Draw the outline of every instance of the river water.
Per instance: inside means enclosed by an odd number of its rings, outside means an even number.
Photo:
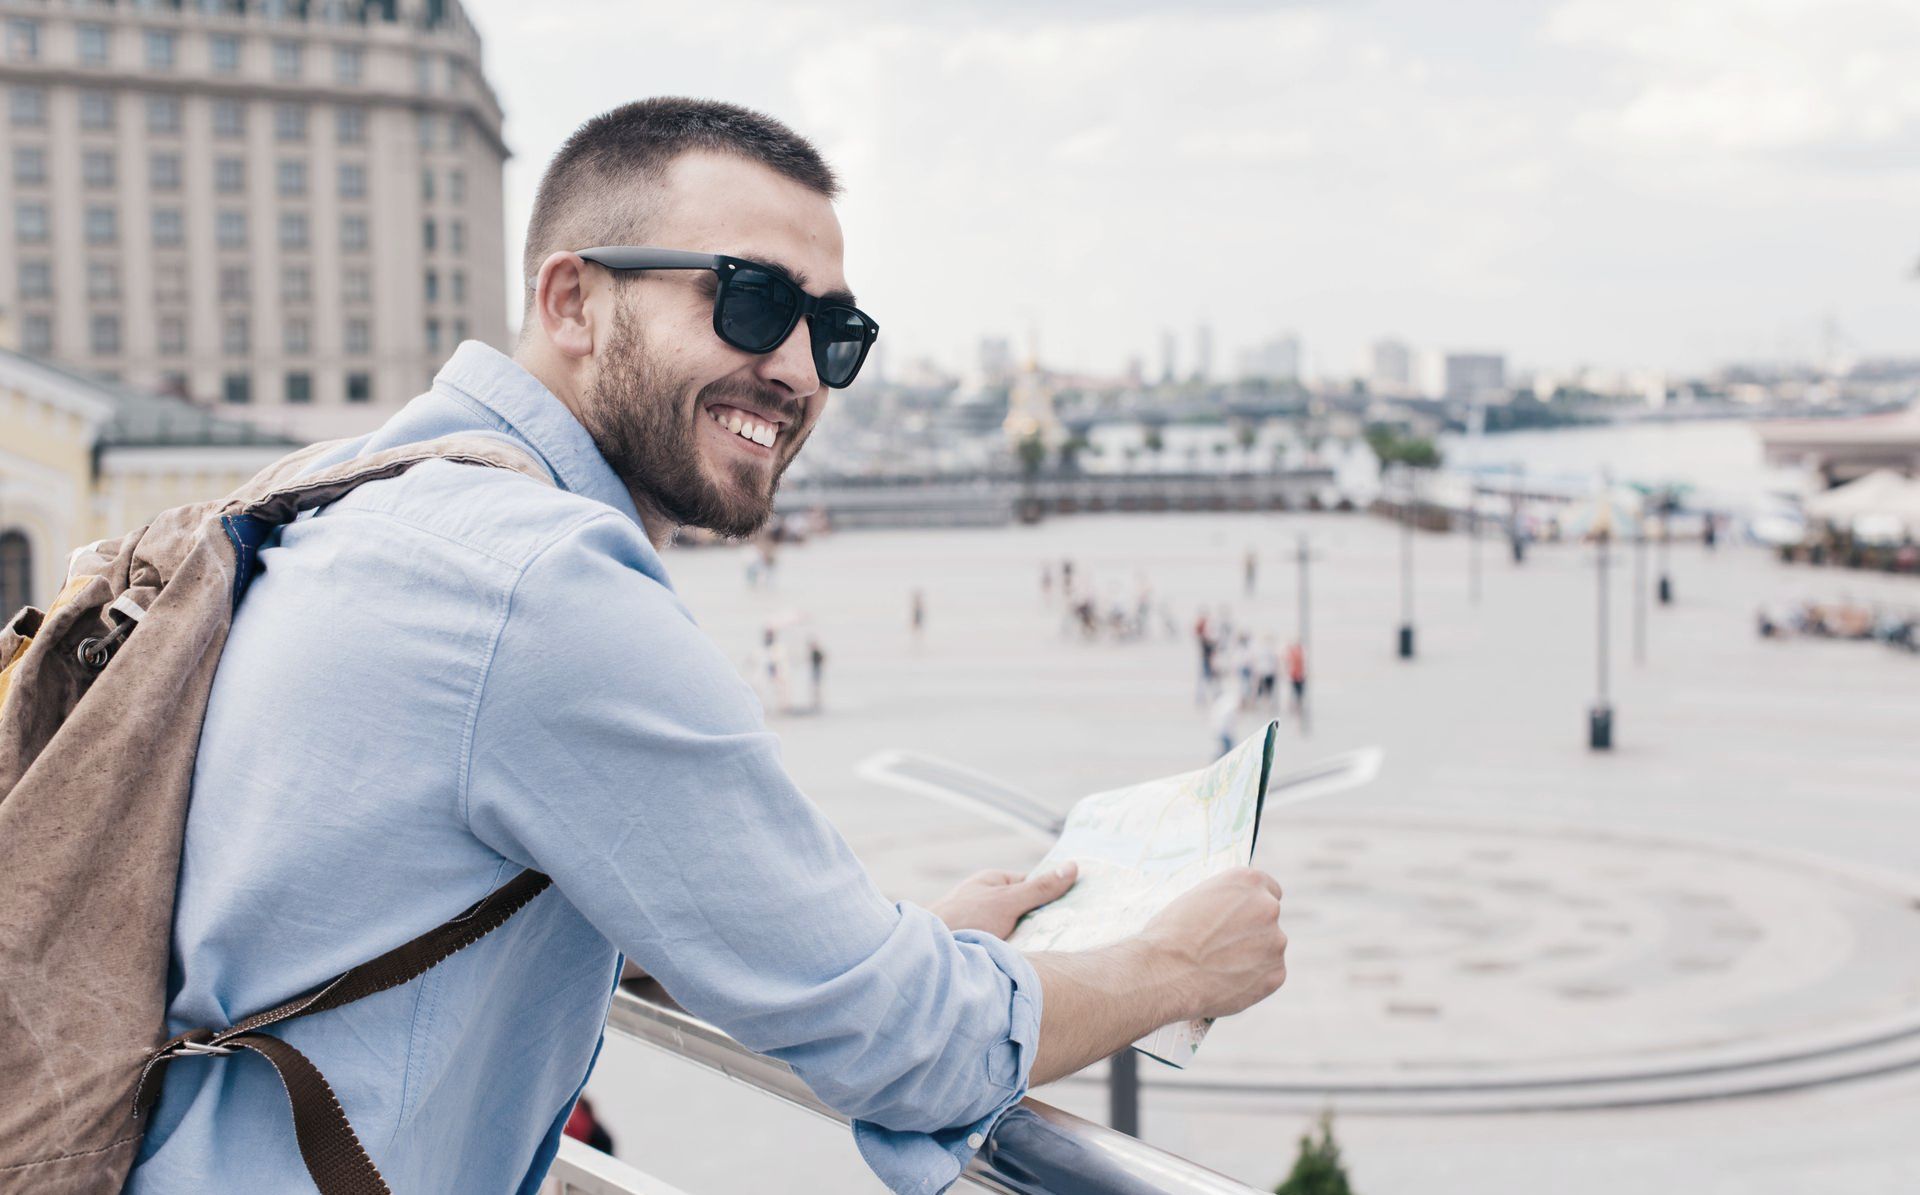
[[[1447,468],[1462,470],[1509,470],[1520,466],[1529,478],[1570,487],[1595,482],[1609,473],[1616,483],[1679,484],[1692,487],[1691,501],[1725,511],[1749,514],[1781,505],[1780,496],[1807,494],[1813,481],[1807,472],[1768,465],[1754,424],[1742,420],[1706,420],[1668,423],[1640,423],[1504,433],[1474,437],[1448,433],[1439,439]]]

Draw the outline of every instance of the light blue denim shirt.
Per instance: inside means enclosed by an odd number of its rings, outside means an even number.
[[[507,357],[472,341],[461,346],[427,392],[332,460],[469,429],[510,434],[545,461],[558,488],[504,471],[434,462],[363,489],[287,528],[263,550],[218,669],[200,743],[173,932],[168,1031],[221,1026],[275,1004],[444,921],[525,867],[547,872],[555,884],[503,928],[410,984],[278,1029],[325,1072],[366,1149],[397,1193],[535,1191],[599,1046],[621,951],[634,958],[689,1010],[792,1066],[822,1098],[854,1118],[857,1145],[871,1167],[894,1191],[935,1192],[951,1184],[973,1151],[969,1143],[1023,1095],[1038,1033],[1042,989],[1020,953],[984,933],[951,933],[928,910],[884,899],[838,833],[788,778],[755,696],[677,598],[620,482],[567,408]],[[171,1065],[128,1190],[140,1194],[311,1190],[276,1074],[260,1058],[187,1057]]]

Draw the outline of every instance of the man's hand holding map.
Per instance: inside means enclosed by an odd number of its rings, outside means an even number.
[[[1209,932],[1206,925],[1189,925],[1172,909],[1168,924],[1154,924],[1155,918],[1201,881],[1250,864],[1271,769],[1276,724],[1271,723],[1206,769],[1086,797],[1073,808],[1058,840],[1032,872],[1037,877],[1070,862],[1078,865],[1079,879],[1064,896],[1024,916],[1008,941],[1025,952],[1092,950],[1146,931],[1171,931],[1189,939]],[[1192,1058],[1210,1022],[1204,1019],[1171,1024],[1134,1044],[1143,1052],[1179,1067]],[[1204,943],[1169,943],[1177,949]]]

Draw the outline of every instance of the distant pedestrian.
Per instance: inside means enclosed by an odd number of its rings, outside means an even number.
[[[1255,595],[1257,578],[1257,556],[1255,550],[1249,549],[1245,555],[1243,567],[1244,575],[1244,588],[1246,596],[1251,597]]]
[[[1199,655],[1199,677],[1196,704],[1204,705],[1213,691],[1215,679],[1215,656],[1218,645],[1207,614],[1203,610],[1199,615],[1193,628]]]
[[[1256,685],[1254,693],[1254,703],[1259,709],[1278,708],[1279,700],[1277,688],[1277,678],[1281,665],[1280,652],[1275,638],[1270,634],[1263,636],[1256,660]]]
[[[1241,711],[1241,696],[1230,687],[1223,687],[1211,706],[1211,716],[1218,747],[1217,757],[1229,753],[1236,744],[1238,718]]]
[[[1716,548],[1717,538],[1717,517],[1711,513],[1705,514],[1703,529],[1703,544],[1706,550],[1712,551]]]
[[[917,642],[923,634],[925,622],[925,603],[923,590],[915,588],[911,595],[910,618],[911,630],[914,638]]]
[[[1053,591],[1053,571],[1050,563],[1043,563],[1040,582],[1043,599],[1043,603],[1050,605]]]
[[[1305,704],[1304,697],[1307,681],[1307,669],[1304,648],[1300,642],[1294,641],[1289,646],[1286,653],[1286,669],[1293,695],[1293,706],[1295,714],[1304,722],[1305,718]]]
[[[819,712],[823,706],[823,676],[825,653],[817,637],[810,636],[808,643],[808,655],[810,682],[810,706],[813,712]]]

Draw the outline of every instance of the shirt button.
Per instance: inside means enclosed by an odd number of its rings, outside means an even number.
[[[977,1150],[983,1147],[985,1142],[985,1137],[981,1134],[976,1132],[969,1135],[967,1139],[967,1143],[970,1148]]]

